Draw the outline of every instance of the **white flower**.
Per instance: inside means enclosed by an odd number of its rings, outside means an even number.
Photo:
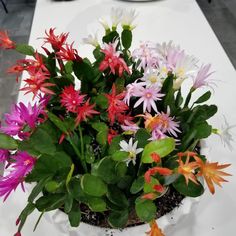
[[[137,140],[133,145],[133,138],[130,138],[128,143],[124,140],[122,140],[119,144],[121,148],[120,151],[128,152],[129,154],[127,162],[127,166],[131,160],[135,166],[136,162],[136,155],[143,151],[143,148],[137,148],[138,142]]]
[[[99,18],[99,21],[106,31],[110,29],[110,28],[107,22],[104,18]]]
[[[84,44],[88,44],[94,46],[95,47],[99,46],[98,38],[97,37],[97,33],[93,34],[95,35],[90,34],[85,38],[82,39],[82,40]]]
[[[132,10],[124,10],[123,12],[123,16],[121,20],[121,24],[123,28],[127,28],[131,30],[135,28],[137,26],[133,25],[133,22],[137,16],[138,15],[134,9],[130,9]]]
[[[112,8],[111,11],[111,17],[112,23],[112,27],[116,28],[117,26],[121,21],[123,14],[123,9],[121,8]]]
[[[223,123],[222,128],[221,130],[217,129],[213,131],[215,134],[219,135],[224,146],[226,146],[231,150],[229,151],[233,151],[233,147],[232,142],[234,142],[235,141],[233,137],[233,135],[231,131],[232,131],[232,129],[236,127],[236,125],[229,125],[225,117],[224,118],[224,125]]]
[[[155,86],[159,87],[163,86],[162,85],[161,77],[157,74],[159,73],[153,70],[150,70],[144,73],[144,77],[141,78],[141,80],[145,82],[147,87]]]

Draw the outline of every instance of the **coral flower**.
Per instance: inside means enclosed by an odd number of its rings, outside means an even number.
[[[158,226],[155,220],[153,220],[150,224],[151,230],[145,234],[147,234],[147,236],[165,236],[162,232],[162,231]]]
[[[154,167],[152,168],[151,168],[147,171],[146,172],[144,176],[146,182],[149,183],[151,182],[151,176],[156,174],[157,173],[161,175],[166,176],[171,175],[173,171],[167,168],[163,167]]]
[[[116,51],[117,46],[119,41],[117,39],[114,43],[104,44],[104,49],[100,50],[105,54],[105,57],[103,61],[101,63],[99,67],[99,70],[103,72],[104,71],[109,68],[110,68],[112,74],[116,74],[117,73],[120,78],[125,70],[128,73],[130,73],[130,71],[127,65],[123,59],[120,56],[121,53],[118,51]]]
[[[15,48],[15,44],[9,37],[6,31],[0,31],[0,48],[7,49],[13,49]]]
[[[185,177],[186,182],[187,186],[189,181],[190,180],[196,184],[200,184],[197,181],[195,174],[194,176],[194,172],[198,167],[199,169],[199,165],[196,161],[190,162],[189,163],[191,155],[192,156],[194,156],[197,154],[195,153],[188,152],[184,153],[178,153],[178,157],[179,157],[178,161],[179,165],[177,172]],[[185,163],[183,162],[182,158],[183,156],[187,156]]]
[[[230,176],[232,175],[225,172],[224,172],[221,170],[228,167],[232,164],[227,164],[219,165],[218,162],[214,162],[212,163],[208,162],[204,163],[199,157],[196,156],[194,157],[200,166],[200,171],[198,174],[199,176],[203,176],[211,193],[214,194],[215,192],[214,184],[216,184],[221,187],[221,182],[229,182],[223,178],[221,177],[224,176]]]
[[[48,33],[46,30],[45,33],[47,37],[44,37],[45,41],[45,43],[50,43],[53,49],[57,51],[60,50],[65,43],[68,37],[68,34],[70,33],[63,33],[59,35],[55,35],[54,30],[55,32],[55,28],[50,28]]]
[[[73,48],[73,43],[70,45],[66,44],[65,48],[61,47],[60,51],[56,53],[56,54],[59,59],[71,61],[80,61],[82,60],[80,56],[79,57],[78,52],[77,50]]]
[[[26,91],[25,94],[32,93],[33,93],[33,99],[41,92],[47,94],[53,95],[55,93],[50,89],[47,87],[52,87],[56,85],[54,84],[46,81],[49,79],[49,74],[46,73],[42,71],[39,71],[35,74],[30,76],[30,78],[24,80],[26,83],[25,87],[21,88],[20,91]]]
[[[16,65],[11,66],[13,67],[8,68],[7,73],[17,74],[16,75],[16,82],[20,81],[19,80],[19,78],[22,73],[25,69],[25,67],[21,65],[16,64]]]
[[[95,106],[95,104],[90,105],[90,103],[89,105],[90,99],[88,99],[83,105],[78,108],[78,114],[76,118],[76,127],[81,121],[85,121],[88,119],[86,118],[90,118],[94,115],[97,115],[101,113],[93,109]]]
[[[69,111],[75,113],[77,112],[79,106],[83,103],[85,95],[80,95],[80,91],[76,91],[73,85],[71,85],[66,87],[65,87],[60,95],[61,100],[60,101],[62,105],[63,106]]]
[[[32,157],[26,152],[20,152],[12,158],[16,161],[11,165],[12,169],[9,174],[5,176],[0,179],[0,197],[4,197],[4,201],[5,201],[12,191],[16,189],[20,183],[24,192],[24,188],[23,183],[24,179],[31,171],[36,161],[36,159]]]
[[[108,107],[107,112],[108,110],[108,116],[111,123],[112,124],[113,124],[117,116],[118,115],[126,112],[129,108],[125,103],[123,100],[125,93],[121,93],[117,95],[116,94],[116,89],[114,84],[113,84],[111,93],[104,95],[107,97],[109,106]]]
[[[162,99],[160,98],[164,96],[164,94],[160,93],[160,88],[153,86],[152,86],[147,88],[141,87],[140,89],[135,95],[135,96],[140,97],[136,103],[135,102],[134,108],[138,107],[142,102],[143,104],[143,113],[147,112],[145,111],[151,112],[152,107],[154,111],[157,112],[157,107],[155,102]]]

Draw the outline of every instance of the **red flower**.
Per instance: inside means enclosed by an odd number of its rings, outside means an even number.
[[[15,43],[11,40],[10,39],[8,36],[7,32],[6,31],[4,32],[5,31],[0,31],[0,48],[7,49],[14,49],[15,47]]]
[[[157,174],[155,173],[159,173],[161,175],[167,176],[172,174],[172,170],[168,169],[169,168],[159,167],[152,167],[154,168],[150,168],[145,174],[144,177],[146,182],[149,183],[151,182],[151,176]]]
[[[141,198],[142,199],[153,200],[157,198],[158,194],[156,193],[146,193],[148,194],[144,194]]]
[[[35,98],[35,97],[40,91],[46,94],[50,94],[53,95],[54,93],[52,90],[48,89],[48,87],[55,86],[55,84],[47,82],[46,81],[49,77],[49,75],[48,74],[41,71],[38,71],[35,75],[31,75],[31,77],[27,79],[23,80],[26,82],[26,86],[25,87],[20,89],[20,91],[26,91],[26,93],[24,94],[32,93],[34,94],[33,99]]]
[[[11,66],[13,67],[8,68],[7,72],[9,73],[16,74],[16,81],[18,82],[20,76],[25,69],[25,67],[21,65],[17,64],[15,65]]]
[[[114,84],[113,83],[112,90],[111,94],[106,94],[105,96],[107,97],[109,106],[108,107],[107,112],[108,110],[108,116],[111,123],[112,124],[114,123],[115,119],[123,113],[125,113],[129,108],[125,103],[123,100],[125,93],[124,92],[117,95],[116,94],[116,89]]]
[[[54,34],[55,28],[51,28],[50,27],[49,32],[44,31],[46,32],[45,33],[47,37],[43,38],[45,39],[45,43],[50,43],[53,49],[57,51],[60,50],[65,43],[67,39],[69,33],[63,33],[59,35],[56,35]]]
[[[62,94],[60,94],[61,99],[61,103],[67,110],[68,111],[75,113],[78,111],[78,106],[80,106],[83,102],[85,95],[81,95],[79,94],[80,92],[75,90],[73,86],[71,85],[69,86],[64,88],[62,92]]]
[[[80,122],[85,120],[86,121],[89,116],[90,119],[93,115],[100,114],[99,112],[93,109],[95,105],[95,104],[90,105],[89,103],[90,99],[88,99],[85,104],[78,108],[78,114],[76,118],[76,127]]]
[[[82,60],[80,56],[78,54],[77,50],[73,48],[73,43],[70,45],[67,44],[65,48],[61,47],[59,52],[56,53],[57,57],[62,60],[75,61],[75,60],[78,61]]]
[[[114,137],[116,137],[118,134],[118,132],[112,129],[109,129],[108,138],[108,144],[112,144],[111,143]]]
[[[118,73],[119,77],[121,77],[124,71],[128,71],[126,72],[130,73],[129,69],[125,62],[120,56],[120,52],[116,51],[118,40],[117,40],[113,43],[105,44],[105,48],[101,50],[105,55],[105,57],[103,61],[101,63],[99,67],[99,70],[102,71],[107,70],[105,69],[110,68],[112,74],[114,74]]]

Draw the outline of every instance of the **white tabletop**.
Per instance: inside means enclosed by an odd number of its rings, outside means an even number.
[[[235,91],[236,85],[236,74],[233,67],[206,20],[198,6],[194,0],[166,0],[147,3],[134,3],[112,0],[79,0],[68,2],[53,2],[50,0],[38,0],[35,13],[30,39],[30,44],[34,46],[39,47],[42,41],[36,39],[42,36],[45,30],[51,27],[56,27],[58,32],[70,32],[70,39],[76,43],[82,56],[91,55],[91,48],[80,44],[82,40],[88,33],[96,31],[98,28],[102,30],[96,20],[101,16],[108,17],[111,7],[116,6],[128,8],[136,8],[139,13],[137,21],[137,27],[134,31],[134,45],[137,46],[140,40],[150,40],[156,42],[160,42],[172,40],[183,48],[190,54],[192,54],[199,58],[203,63],[211,62],[215,71],[214,78],[219,81],[218,86],[215,90],[215,95],[210,102],[218,104],[219,110],[218,116],[211,120],[214,127],[219,127],[223,121],[223,114],[227,117],[228,122],[232,124],[236,124],[236,95]],[[207,190],[196,210],[172,229],[166,236],[194,236],[198,235],[205,236],[230,236],[235,235],[236,229],[236,177],[227,178],[231,181],[225,184],[222,189],[217,188],[215,196],[211,196]],[[23,193],[20,188],[3,204],[0,205],[0,236],[12,236],[16,230],[15,221],[18,215],[23,208],[27,198],[27,193]],[[223,148],[220,140],[216,137],[211,137],[207,142],[209,149],[209,155],[210,159],[226,163],[231,163],[234,165],[227,170],[236,176],[236,151],[231,152]],[[52,235],[63,236],[51,225],[43,218],[36,232],[32,233],[33,226],[39,214],[35,213],[27,222],[22,232],[23,236],[44,236]],[[20,92],[19,100],[27,101]]]

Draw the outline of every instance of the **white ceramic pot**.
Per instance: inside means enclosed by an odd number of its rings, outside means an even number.
[[[53,224],[54,224],[58,231],[68,236],[129,236],[133,235],[138,236],[144,236],[146,232],[150,230],[149,224],[145,224],[133,227],[129,227],[122,230],[102,228],[95,226],[89,225],[82,222],[78,228],[72,228],[69,224],[67,215],[59,210],[58,210],[45,214],[46,219]],[[174,225],[182,218],[190,213],[199,201],[199,197],[197,198],[192,198],[186,197],[182,202],[180,206],[169,213],[165,215],[158,219],[158,224],[161,229],[165,232],[169,227]]]

